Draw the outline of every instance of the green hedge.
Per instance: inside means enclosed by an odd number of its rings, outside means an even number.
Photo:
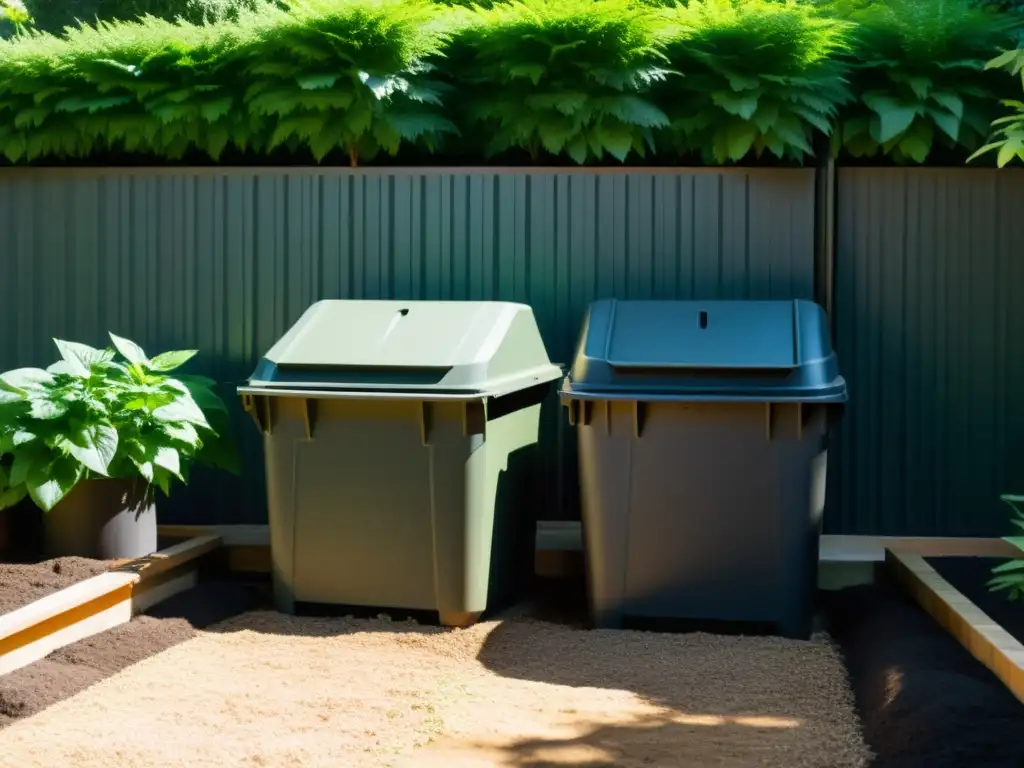
[[[833,151],[858,157],[887,156],[899,162],[923,162],[942,144],[965,157],[983,142],[1001,99],[1019,93],[1019,84],[1002,72],[985,70],[985,62],[1015,44],[1021,18],[1014,11],[994,11],[971,0],[694,0],[683,6],[656,0],[528,0],[469,6],[460,0],[292,0],[288,9],[266,4],[202,26],[150,17],[137,22],[112,22],[72,29],[63,38],[34,32],[0,43],[0,151],[11,161],[95,157],[126,152],[174,160],[198,150],[218,159],[227,150],[264,156],[277,150],[326,162],[362,162],[403,149],[480,160],[498,155],[538,162],[561,156],[567,162],[638,161],[726,163],[767,155],[799,163],[831,137]]]

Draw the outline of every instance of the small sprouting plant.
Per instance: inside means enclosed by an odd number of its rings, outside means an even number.
[[[992,591],[1008,590],[1010,599],[1016,600],[1024,597],[1024,558],[1015,558],[995,567],[992,571],[994,577],[987,583]],[[1012,508],[1011,524],[1024,531],[1024,512],[1019,505],[1024,504],[1024,495],[1016,495],[1006,494],[999,497]],[[1024,535],[1004,536],[1003,540],[1024,552]]]

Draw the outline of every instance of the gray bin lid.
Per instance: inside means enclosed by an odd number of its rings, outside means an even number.
[[[572,366],[560,389],[563,397],[573,399],[642,399],[649,400],[846,402],[846,383],[839,374],[837,358],[831,346],[826,315],[820,306],[810,301],[621,301],[608,299],[591,303],[585,319]]]
[[[557,379],[563,372],[549,360],[531,308],[523,304],[504,302],[328,300],[315,302],[259,362],[246,387],[238,388],[241,394],[320,394],[324,396],[355,396],[459,398],[503,395]]]

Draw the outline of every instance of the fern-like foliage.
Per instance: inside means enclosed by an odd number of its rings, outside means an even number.
[[[553,155],[565,154],[579,164],[609,155],[622,162],[633,152],[643,156],[654,147],[652,130],[669,124],[667,116],[646,97],[651,85],[668,76],[651,15],[623,0],[527,0],[472,11],[456,34],[446,69],[456,84],[472,131],[489,137],[487,152],[493,154],[519,147],[535,159],[544,151]]]
[[[993,140],[981,148],[969,158],[969,162],[980,156],[993,151],[997,152],[997,165],[1003,167],[1016,158],[1024,162],[1024,102],[1019,99],[1002,99],[1002,105],[1013,112],[992,122]],[[1022,88],[1024,88],[1024,48],[1004,52],[986,65],[987,69],[1005,69],[1015,76],[1019,76]]]
[[[884,154],[901,163],[926,161],[935,143],[974,151],[987,136],[1002,83],[985,72],[985,65],[999,50],[1010,47],[1019,18],[1014,15],[997,13],[968,0],[839,0],[829,5],[832,12],[845,15],[857,24],[856,44],[850,58],[852,84],[859,98],[844,115],[842,135],[835,142],[834,151],[844,150],[854,157],[870,157]]]
[[[683,75],[658,86],[656,97],[672,117],[671,129],[658,137],[674,145],[679,153],[698,153],[708,162],[722,163],[741,160],[752,152],[759,156],[767,150],[776,157],[799,160],[812,153],[813,133],[832,134],[839,107],[851,99],[839,54],[846,49],[850,24],[823,16],[811,3],[795,0],[692,0],[686,5],[678,4],[662,16],[672,31],[667,50],[671,68]]]
[[[281,145],[309,148],[318,161],[336,149],[347,153],[353,163],[382,150],[394,154],[404,141],[432,141],[455,127],[439,113],[439,86],[429,82],[423,60],[439,50],[444,33],[428,22],[430,5],[409,0],[295,0],[287,11],[271,6],[240,14],[237,21],[198,26],[146,17],[138,23],[112,22],[69,30],[66,39],[34,33],[0,45],[0,151],[13,162],[46,156],[85,157],[99,150],[126,150],[177,159],[191,149],[201,149],[216,159],[230,143],[241,150],[268,152]]]

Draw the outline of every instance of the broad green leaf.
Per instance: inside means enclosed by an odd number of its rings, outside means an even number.
[[[175,475],[180,475],[180,453],[175,449],[170,447],[161,446],[157,450],[153,460],[154,465],[162,467],[168,471]]]
[[[20,503],[28,495],[28,489],[26,485],[22,484],[17,486],[5,487],[0,494],[0,510],[12,507]]]
[[[69,367],[72,374],[81,377],[87,377],[91,374],[93,366],[107,362],[113,358],[113,353],[109,350],[102,350],[80,343],[53,339],[64,361]]]
[[[899,150],[913,159],[916,163],[922,163],[927,159],[931,146],[930,142],[926,140],[919,134],[909,134],[899,141]]]
[[[28,482],[28,492],[32,499],[44,512],[48,512],[72,490],[82,476],[82,469],[80,465],[73,461],[66,459],[58,459],[54,464],[51,471],[45,479],[38,483]]]
[[[23,401],[25,399],[25,395],[16,392],[0,389],[0,405]]]
[[[604,149],[619,161],[624,162],[632,147],[632,134],[626,126],[600,125],[596,130]]]
[[[42,420],[50,420],[57,419],[65,415],[69,409],[68,402],[59,400],[52,400],[45,397],[38,397],[29,399],[30,406],[29,413],[31,418]]]
[[[109,465],[116,453],[119,439],[117,430],[111,424],[93,424],[85,427],[70,439],[69,452],[88,469],[98,474],[105,476],[109,473]]]
[[[202,428],[209,428],[208,421],[203,412],[190,395],[186,396],[183,395],[173,402],[154,411],[153,415],[156,419],[167,422],[186,422]]]
[[[744,92],[740,93],[721,91],[712,93],[712,98],[715,103],[727,112],[740,117],[745,120],[749,120],[757,110],[759,94],[755,92]]]
[[[878,115],[880,122],[879,135],[874,138],[882,143],[887,142],[901,134],[910,127],[918,113],[917,105],[905,104],[889,96],[875,92],[867,92],[862,97],[865,104]]]
[[[733,121],[725,133],[725,138],[729,160],[738,161],[747,155],[751,148],[757,135],[757,127],[750,123]]]
[[[944,110],[928,107],[928,114],[938,127],[948,136],[955,141],[958,139],[960,128],[960,121],[956,116]]]
[[[36,439],[37,435],[22,429],[17,429],[12,436],[12,446],[17,447],[23,445]]]
[[[37,467],[48,464],[50,460],[50,452],[39,443],[35,443],[15,452],[9,475],[9,484],[13,486],[26,483],[30,477],[36,474]]]
[[[935,91],[931,93],[931,99],[947,109],[950,112],[956,116],[958,120],[963,119],[964,113],[964,105],[963,101],[957,94],[946,91]]]
[[[147,367],[153,370],[164,372],[169,372],[183,365],[197,354],[198,350],[184,350],[180,351],[170,351],[159,354],[154,357],[148,362]]]
[[[185,422],[180,423],[165,423],[163,427],[165,434],[172,439],[185,444],[193,448],[199,447],[201,441],[198,432],[192,424]]]
[[[137,468],[140,474],[147,482],[152,483],[154,479],[154,466],[152,462],[148,461],[138,461],[133,458],[133,462]]]
[[[143,349],[133,341],[118,336],[112,333],[108,333],[112,342],[117,350],[125,359],[134,364],[146,364],[148,359]]]
[[[20,368],[0,374],[0,388],[23,394],[28,391],[43,391],[49,385],[54,383],[53,376],[45,370],[34,368]]]
[[[1024,140],[1015,137],[1013,138],[1008,138],[1004,144],[1000,148],[997,157],[997,165],[1001,168],[1008,164],[1012,159],[1019,158],[1024,161]]]
[[[339,74],[317,74],[296,77],[296,81],[300,88],[304,90],[312,90],[323,89],[333,87],[339,78]]]

